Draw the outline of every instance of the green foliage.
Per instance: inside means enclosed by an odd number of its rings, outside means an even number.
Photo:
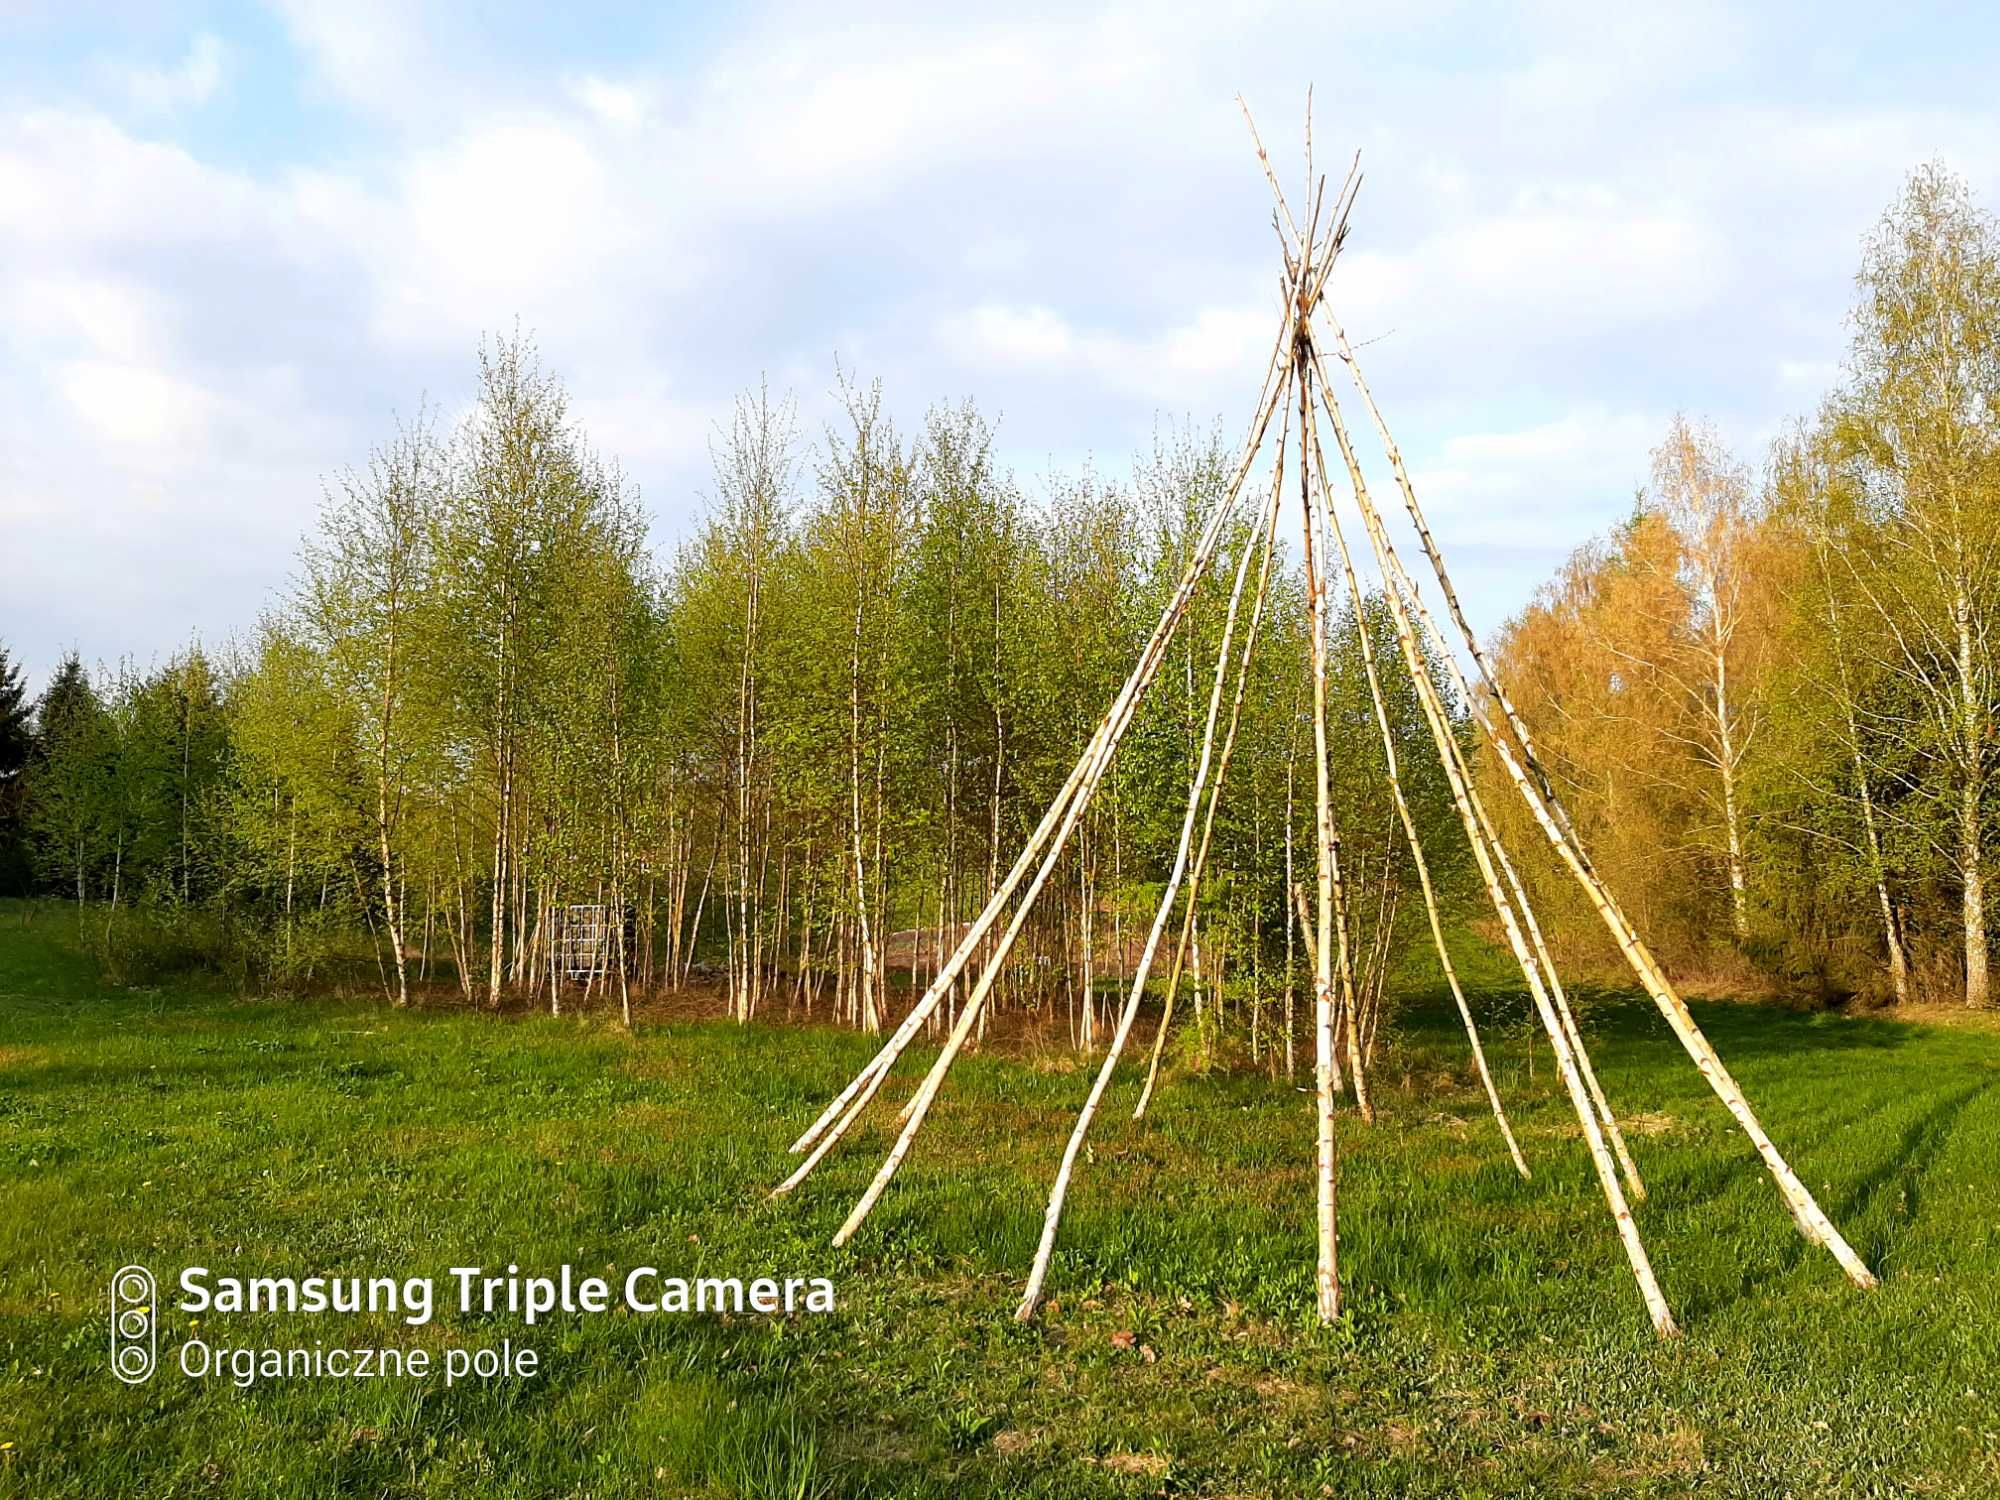
[[[85,928],[85,941],[101,975],[109,983],[121,986],[149,987],[199,976],[222,976],[242,982],[262,967],[260,935],[239,930],[221,908],[170,903],[144,903],[129,911],[111,911],[102,925],[93,922]]]
[[[28,822],[45,877],[58,888],[72,887],[80,905],[101,858],[105,829],[111,819],[112,737],[109,718],[78,656],[67,654],[49,682],[38,705],[36,751],[28,773]]]
[[[734,1015],[834,998],[843,1017],[872,1024],[892,987],[918,982],[982,905],[1130,673],[1236,467],[1217,430],[1165,429],[1126,477],[1055,475],[1035,499],[995,462],[992,427],[971,402],[933,407],[906,433],[880,387],[842,372],[835,421],[807,447],[789,399],[746,395],[717,437],[711,511],[666,565],[656,567],[636,493],[591,447],[560,384],[519,334],[481,347],[476,401],[449,431],[424,412],[330,488],[293,591],[237,652],[91,674],[72,658],[50,680],[18,799],[42,886],[79,902],[213,907],[270,937],[265,982],[305,987],[341,933],[365,935],[385,995],[454,982],[466,998],[563,1000],[558,916],[573,904],[613,912],[618,988],[720,975]],[[1922,168],[1866,247],[1847,382],[1816,421],[1786,436],[1761,490],[1702,425],[1677,419],[1627,524],[1582,550],[1501,635],[1494,654],[1595,863],[1650,943],[1685,977],[1849,993],[1983,995],[2000,674],[2000,239],[1955,178]],[[1000,987],[1003,1008],[1074,1010],[1084,984],[1125,974],[1178,842],[1236,565],[1261,544],[1265,498],[1252,481],[1097,794],[1052,875]],[[1328,629],[1333,792],[1355,949],[1400,964],[1430,941],[1366,680],[1363,643],[1377,664],[1399,775],[1447,917],[1476,913],[1483,893],[1383,601],[1337,590]],[[1299,570],[1279,543],[1199,903],[1204,963],[1280,990],[1311,797],[1307,611]],[[1620,962],[1608,935],[1490,755],[1480,754],[1483,795],[1563,958]],[[1427,667],[1468,746],[1474,726],[1441,657]],[[7,672],[0,662],[0,797],[8,791]]]
[[[0,784],[11,782],[26,766],[33,743],[32,706],[26,695],[26,685],[19,664],[14,661],[4,643],[0,643]]]
[[[420,411],[360,466],[333,478],[293,590],[226,661],[192,648],[156,671],[89,674],[71,660],[52,682],[34,825],[46,886],[123,911],[154,907],[161,934],[137,923],[111,973],[159,972],[206,949],[195,940],[169,954],[170,907],[212,909],[265,943],[213,952],[219,967],[289,991],[327,980],[343,933],[364,937],[386,996],[444,982],[485,1001],[524,992],[559,1007],[565,981],[551,969],[558,913],[574,902],[616,910],[620,977],[675,986],[698,965],[721,976],[739,1019],[781,993],[789,1006],[832,985],[843,1014],[860,1023],[924,968],[977,911],[1130,673],[1235,465],[1218,432],[1167,431],[1126,481],[1059,476],[1037,504],[994,461],[992,428],[971,403],[934,407],[906,437],[878,387],[842,374],[840,415],[809,453],[799,442],[790,400],[747,396],[718,436],[712,513],[664,571],[654,569],[636,496],[575,425],[564,390],[519,335],[481,347],[477,402],[454,431]],[[1126,973],[1177,841],[1232,574],[1263,536],[1262,506],[1245,503],[1110,774],[1057,868],[1000,991],[1003,1007],[1070,1006],[1083,979]],[[1287,824],[1296,843],[1312,799],[1296,796],[1306,638],[1303,587],[1280,545],[1202,896],[1204,962],[1260,974],[1281,964]],[[1355,621],[1335,623],[1342,802],[1361,928],[1395,909],[1397,947],[1420,940],[1416,902],[1362,904],[1412,875],[1379,787],[1380,751],[1354,648]],[[1412,792],[1443,892],[1454,900],[1463,854],[1401,669],[1385,672]]]

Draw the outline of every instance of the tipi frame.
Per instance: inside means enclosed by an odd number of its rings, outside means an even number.
[[[1328,205],[1325,179],[1313,177],[1309,97],[1305,149],[1308,215],[1300,227],[1251,121],[1256,154],[1273,193],[1282,260],[1282,315],[1258,402],[1226,493],[1207,519],[1176,589],[1132,670],[1015,862],[917,1003],[874,1056],[791,1147],[805,1159],[774,1192],[794,1190],[859,1120],[898,1060],[981,952],[987,957],[945,1043],[899,1114],[900,1133],[833,1242],[852,1239],[898,1170],[979,1018],[1028,916],[1104,777],[1195,593],[1212,566],[1260,453],[1276,427],[1269,495],[1256,528],[1237,559],[1177,852],[1109,1043],[1061,1156],[1017,1318],[1032,1319],[1042,1296],[1069,1185],[1088,1133],[1129,1041],[1163,937],[1184,885],[1187,897],[1158,1036],[1134,1114],[1142,1117],[1156,1086],[1161,1049],[1187,951],[1193,910],[1264,610],[1286,478],[1296,472],[1311,623],[1316,886],[1294,888],[1314,989],[1317,1309],[1327,1321],[1339,1316],[1336,1099],[1342,1085],[1335,1039],[1344,1033],[1357,1110],[1372,1119],[1360,1050],[1361,1000],[1330,788],[1327,704],[1327,631],[1335,564],[1357,613],[1364,601],[1357,560],[1338,518],[1320,419],[1330,432],[1396,639],[1398,663],[1413,686],[1484,889],[1550,1045],[1649,1319],[1662,1337],[1678,1332],[1631,1213],[1646,1188],[1590,1060],[1523,882],[1499,836],[1432,672],[1440,667],[1510,786],[1591,904],[1695,1066],[1751,1141],[1802,1236],[1828,1250],[1858,1288],[1876,1282],[1766,1134],[1747,1100],[1590,861],[1548,774],[1465,615],[1404,463],[1346,336],[1324,299],[1360,182],[1358,159]],[[1375,648],[1364,628],[1360,647],[1395,807],[1428,914],[1431,935],[1500,1134],[1521,1177],[1530,1175],[1484,1057],[1473,1015],[1449,956],[1424,850],[1403,792]],[[1368,484],[1326,362],[1329,353],[1345,372],[1382,450],[1453,630],[1447,636],[1397,550]],[[1238,670],[1219,756],[1217,730],[1233,657]],[[1241,608],[1255,553],[1257,584],[1246,622]]]

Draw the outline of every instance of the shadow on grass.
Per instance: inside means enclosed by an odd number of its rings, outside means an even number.
[[[1860,1224],[1865,1213],[1871,1226],[1865,1242],[1854,1246],[1865,1262],[1880,1275],[1887,1273],[1900,1230],[1916,1219],[1919,1193],[1930,1168],[1949,1142],[1955,1126],[1968,1107],[1993,1085],[1981,1082],[1941,1100],[1922,1113],[1902,1133],[1894,1150],[1885,1154],[1879,1165],[1858,1179],[1843,1200],[1835,1222]],[[1903,1183],[1904,1216],[1875,1213],[1877,1201],[1898,1179]],[[1788,1266],[1798,1261],[1800,1250],[1795,1250]]]
[[[1899,1048],[1932,1034],[1923,1024],[1880,1017],[1855,1017],[1827,1011],[1803,1011],[1776,1004],[1691,999],[1687,1003],[1696,1023],[1725,1059],[1781,1054]],[[1675,1045],[1674,1035],[1653,1001],[1643,991],[1574,985],[1565,991],[1587,1044]],[[1405,1037],[1429,1046],[1463,1046],[1463,1024],[1446,988],[1434,987],[1410,994],[1396,1019]],[[1517,985],[1468,991],[1468,1002],[1483,1036],[1531,1031],[1539,1038],[1541,1029],[1528,992]]]

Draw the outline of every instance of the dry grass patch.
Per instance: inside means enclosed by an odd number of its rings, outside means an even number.
[[[1170,1459],[1159,1454],[1122,1452],[1085,1460],[1087,1462],[1115,1473],[1130,1477],[1157,1479],[1165,1475],[1171,1465]]]

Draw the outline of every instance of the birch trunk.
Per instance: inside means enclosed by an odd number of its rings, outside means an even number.
[[[1719,645],[1713,652],[1717,757],[1724,812],[1728,878],[1731,890],[1732,927],[1738,944],[1749,942],[1750,935],[1746,874],[1738,802],[1738,752],[1730,713],[1726,657]]]
[[[376,825],[385,909],[385,923],[395,961],[396,987],[392,1002],[400,1008],[408,1005],[408,983],[405,957],[403,915],[396,884],[392,834],[395,820],[391,786],[393,733],[399,670],[400,602],[393,590],[388,601],[389,633],[377,735],[376,771],[377,775]]]
[[[875,948],[869,920],[867,866],[864,858],[860,760],[860,656],[864,617],[864,607],[858,579],[850,657],[850,764],[851,856],[860,947],[859,999],[854,1009],[861,1028],[873,1034],[880,1029],[875,992],[876,967]]]
[[[1964,765],[1958,818],[1964,938],[1965,1004],[1970,1008],[1985,1008],[1989,1002],[1988,941],[1985,927],[1980,812],[1984,780],[1986,711],[1979,692],[1972,624],[1972,600],[1961,584],[1954,603]]]

